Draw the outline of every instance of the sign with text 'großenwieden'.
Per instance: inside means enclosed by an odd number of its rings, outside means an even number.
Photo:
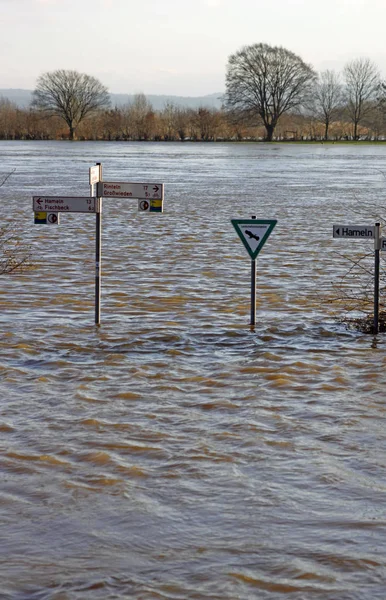
[[[129,198],[149,200],[152,199],[163,199],[164,185],[159,183],[147,183],[113,182],[99,182],[97,185],[97,196],[103,197],[122,198]]]

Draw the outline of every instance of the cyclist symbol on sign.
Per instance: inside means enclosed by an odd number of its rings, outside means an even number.
[[[139,210],[144,211],[145,211],[149,210],[150,206],[149,202],[147,200],[143,200],[139,202]]]
[[[58,219],[57,215],[53,213],[48,215],[47,219],[49,223],[53,224],[57,223]]]

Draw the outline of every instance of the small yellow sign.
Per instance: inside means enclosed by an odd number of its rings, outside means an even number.
[[[37,224],[47,224],[47,212],[36,212],[34,213],[35,217],[34,223]]]
[[[151,199],[150,202],[150,208],[149,212],[163,212],[163,200],[161,199]]]

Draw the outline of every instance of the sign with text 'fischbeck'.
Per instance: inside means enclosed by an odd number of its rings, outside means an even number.
[[[50,196],[52,197],[44,196],[33,196],[33,210],[36,212],[49,212],[53,213],[62,212],[75,212],[91,214],[96,213],[97,202],[95,197],[72,197]]]

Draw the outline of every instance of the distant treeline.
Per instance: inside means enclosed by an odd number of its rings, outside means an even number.
[[[138,94],[131,104],[106,110],[102,110],[81,122],[77,128],[76,135],[78,140],[147,141],[259,141],[265,138],[266,132],[263,124],[259,125],[235,117],[228,110],[203,107],[195,109],[181,107],[168,102],[162,110],[155,111],[144,94]],[[68,139],[68,129],[62,119],[55,117],[46,117],[40,112],[31,108],[20,108],[6,98],[0,98],[0,140],[53,140]],[[325,139],[325,122],[319,111],[308,111],[284,114],[276,127],[273,140],[282,141],[296,141],[305,140],[316,141]],[[367,107],[366,117],[362,121],[358,131],[358,139],[367,140],[386,140],[386,117],[384,107],[375,101],[372,107]],[[347,107],[343,104],[334,114],[334,120],[329,124],[328,139],[336,141],[353,139],[353,126],[348,114]]]

